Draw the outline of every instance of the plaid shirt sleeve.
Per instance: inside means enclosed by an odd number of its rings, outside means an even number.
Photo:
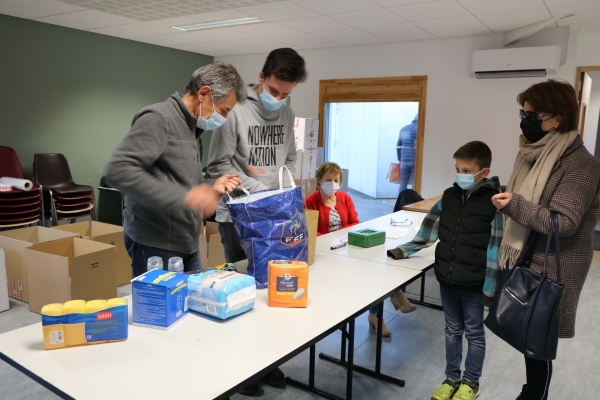
[[[427,248],[434,244],[438,239],[439,232],[438,231],[440,215],[442,208],[442,200],[440,199],[430,210],[425,217],[417,234],[412,241],[403,244],[398,246],[397,249],[401,250],[405,258],[406,258],[422,249]]]
[[[483,290],[484,295],[491,298],[495,297],[498,282],[499,270],[498,255],[503,236],[503,221],[501,212],[497,211],[491,225],[491,235],[487,251],[486,275]]]

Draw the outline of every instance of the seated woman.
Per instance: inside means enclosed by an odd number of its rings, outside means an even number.
[[[358,216],[352,199],[347,193],[339,191],[342,175],[342,171],[339,165],[331,162],[325,162],[318,170],[316,175],[317,183],[317,191],[305,198],[305,208],[319,211],[318,236],[342,229],[359,223]],[[409,302],[402,291],[399,291],[390,297],[395,309],[400,310],[404,313],[413,311],[417,308]],[[378,320],[377,315],[378,307],[374,306],[370,311],[368,319],[372,329],[376,329]],[[383,322],[382,331],[382,336],[388,337],[391,336],[391,332]]]

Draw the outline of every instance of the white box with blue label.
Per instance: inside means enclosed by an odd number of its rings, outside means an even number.
[[[188,314],[188,275],[164,270],[151,270],[137,277],[132,280],[133,318],[133,325],[165,330],[170,328]]]

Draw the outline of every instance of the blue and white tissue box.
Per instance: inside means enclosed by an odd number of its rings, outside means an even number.
[[[241,274],[236,272],[211,270],[209,271],[189,276],[188,283],[188,306],[191,310],[217,318],[224,320],[246,312],[252,309],[255,303],[256,295],[256,285],[255,278],[248,275]]]

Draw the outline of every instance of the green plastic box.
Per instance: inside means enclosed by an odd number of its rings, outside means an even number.
[[[358,230],[360,231],[348,232],[348,243],[351,245],[367,248],[379,245],[384,244],[386,236],[385,232],[376,230],[368,229]]]

